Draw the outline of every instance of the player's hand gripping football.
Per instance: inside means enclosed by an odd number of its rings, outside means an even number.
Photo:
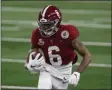
[[[77,86],[78,83],[80,79],[80,73],[79,72],[75,72],[70,76],[69,80],[69,84],[71,84],[75,86]]]
[[[45,59],[44,56],[39,53],[36,54],[36,56],[34,56],[35,54],[35,52],[32,52],[29,57],[29,62],[24,66],[32,73],[38,72],[44,70]]]

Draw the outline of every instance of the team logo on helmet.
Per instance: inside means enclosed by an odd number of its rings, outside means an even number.
[[[61,36],[63,39],[67,39],[69,36],[69,32],[65,30],[61,32]]]
[[[43,39],[39,39],[38,42],[39,45],[44,45],[44,43],[45,43]]]

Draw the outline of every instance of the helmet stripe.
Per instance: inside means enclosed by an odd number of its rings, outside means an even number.
[[[42,15],[43,19],[44,18],[47,10],[51,5],[49,5],[43,10]]]

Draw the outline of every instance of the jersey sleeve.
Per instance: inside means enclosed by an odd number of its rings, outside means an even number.
[[[37,43],[38,39],[37,34],[38,36],[37,31],[37,29],[34,29],[32,33],[31,40],[32,49],[33,48],[39,48],[38,44]]]
[[[69,35],[70,33],[69,40],[71,41],[79,37],[79,32],[77,28],[75,26],[71,25],[69,27]]]

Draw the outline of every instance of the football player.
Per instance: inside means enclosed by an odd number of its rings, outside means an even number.
[[[88,66],[91,61],[91,55],[89,51],[88,50],[78,38],[79,36],[79,32],[75,25],[65,25],[61,24],[62,19],[62,15],[60,11],[57,7],[52,5],[47,5],[49,6],[44,7],[42,11],[40,11],[39,16],[37,21],[38,23],[38,27],[33,30],[31,40],[32,47],[28,54],[26,64],[25,62],[25,66],[29,71],[34,72],[40,72],[40,74],[38,84],[38,89],[67,89],[69,83],[75,86],[77,85],[80,79],[80,75]],[[78,59],[76,52],[78,52],[83,58],[80,65],[79,66],[75,72],[74,69],[72,74],[72,67],[77,61],[77,57]],[[36,51],[37,53],[33,59],[32,55],[33,56]]]

